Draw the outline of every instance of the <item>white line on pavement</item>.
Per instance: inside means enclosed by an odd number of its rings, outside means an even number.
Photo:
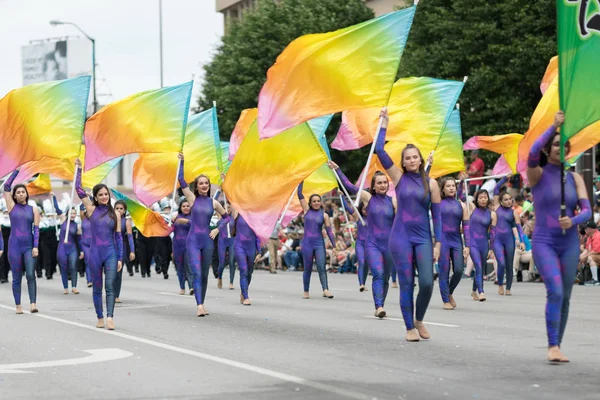
[[[373,396],[368,396],[357,392],[340,388],[294,376],[245,363],[240,362],[187,349],[124,333],[102,329],[99,329],[92,325],[88,325],[42,314],[30,314],[36,318],[41,318],[89,330],[96,332],[110,335],[164,349],[214,362],[266,376],[284,381],[302,385],[349,398],[361,400],[371,400]],[[0,305],[0,307],[14,312],[14,306]],[[23,311],[27,314],[31,313]]]
[[[181,295],[173,293],[165,292],[156,292],[159,294],[164,295],[173,296],[181,298],[189,298],[194,299],[195,297],[187,294],[185,295]]]
[[[453,328],[458,328],[459,326],[460,325],[448,324],[441,323],[429,322],[425,321],[424,324],[429,325],[446,327]],[[399,318],[394,318],[386,317],[382,319],[384,320],[399,321],[404,321],[403,319]],[[372,316],[362,316],[365,318],[375,319],[379,319],[378,317]]]

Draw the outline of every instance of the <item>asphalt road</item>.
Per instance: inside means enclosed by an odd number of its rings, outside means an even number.
[[[512,297],[500,297],[489,284],[487,303],[470,301],[470,282],[463,281],[455,293],[458,309],[444,312],[437,286],[426,319],[432,340],[407,344],[398,302],[398,289],[389,289],[386,320],[374,319],[371,291],[360,293],[355,275],[330,275],[330,287],[336,299],[322,299],[317,274],[313,273],[311,300],[303,300],[301,272],[285,272],[274,275],[259,270],[255,275],[249,292],[254,304],[248,308],[239,304],[239,290],[216,289],[216,280],[210,278],[206,304],[211,316],[196,318],[193,296],[179,296],[176,279],[124,277],[121,303],[115,310],[116,331],[96,329],[91,290],[80,284],[81,295],[63,295],[60,279],[38,279],[38,314],[15,315],[10,283],[0,285],[0,399],[68,399],[72,398],[149,399],[177,398],[204,399],[525,399],[600,399],[600,350],[598,346],[600,287],[574,287],[569,325],[562,348],[572,363],[558,366],[547,364],[544,314],[545,292],[543,284],[515,283]],[[23,283],[24,309],[29,309],[25,279]]]

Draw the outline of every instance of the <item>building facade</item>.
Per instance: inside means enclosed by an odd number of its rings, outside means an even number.
[[[216,0],[216,10],[224,15],[225,31],[227,31],[228,27],[233,21],[243,19],[244,14],[253,10],[257,7],[260,1],[266,1],[264,0]],[[374,10],[375,16],[379,16],[396,10],[396,8],[406,2],[403,0],[364,0],[367,6]]]

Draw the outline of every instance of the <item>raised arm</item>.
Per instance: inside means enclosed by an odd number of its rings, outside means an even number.
[[[178,181],[183,193],[185,197],[192,206],[196,198],[193,192],[189,188],[189,186],[184,177],[184,157],[182,153],[178,153],[178,157],[181,163],[178,175]]]
[[[4,188],[4,193],[3,195],[5,199],[8,212],[10,213],[12,210],[15,204],[12,195],[11,190],[12,192],[12,185],[14,181],[19,173],[19,170],[14,170],[7,180],[4,183],[3,190]]]
[[[494,188],[493,192],[494,198],[494,206],[496,210],[501,205],[500,202],[500,194],[501,190],[504,185],[508,180],[510,176],[511,175],[506,175],[508,176],[505,176],[498,182]]]
[[[309,209],[308,203],[307,202],[302,192],[303,190],[303,182],[304,184],[303,180],[298,186],[297,189],[297,195],[304,213],[306,213]]]
[[[88,217],[91,217],[95,209],[95,207],[93,203],[90,199],[85,191],[82,186],[82,166],[81,162],[78,157],[75,161],[75,165],[77,169],[77,173],[75,182],[75,186],[76,192],[85,207]]]
[[[52,196],[52,200],[54,208],[56,213],[60,218],[60,223],[62,224],[66,219],[66,217],[63,212],[60,208],[56,197],[54,193],[52,192],[49,194]]]
[[[555,115],[554,124],[540,136],[534,142],[530,149],[527,162],[527,176],[531,187],[535,186],[541,178],[543,171],[539,164],[540,162],[541,152],[546,144],[556,135],[557,130],[564,122],[565,117],[563,111],[558,111]]]
[[[341,180],[342,184],[350,194],[358,194],[361,198],[361,199],[365,204],[369,202],[371,195],[368,191],[362,190],[357,186],[351,183],[351,182],[336,163],[330,160],[328,163],[329,168],[333,170],[337,173]]]
[[[385,150],[385,144],[388,122],[388,117],[387,110],[385,107],[381,112],[380,116],[383,120],[376,143],[375,148],[375,152],[377,155],[383,166],[396,186],[398,184],[401,178],[402,174],[402,170],[396,166],[391,158]]]

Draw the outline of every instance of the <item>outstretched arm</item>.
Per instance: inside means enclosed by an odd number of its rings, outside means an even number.
[[[510,176],[511,175],[506,175],[508,176],[505,176],[498,182],[494,188],[493,192],[494,198],[494,207],[497,208],[500,206],[500,193],[503,186],[508,180]]]
[[[361,197],[361,201],[362,201],[366,204],[370,199],[370,193],[364,190],[360,190],[360,188],[352,183],[342,171],[337,164],[330,160],[328,163],[329,168],[333,170],[337,173],[341,180],[342,184],[350,194],[357,194]]]
[[[184,157],[182,153],[178,153],[178,157],[181,162],[179,171],[178,176],[178,181],[184,195],[190,204],[193,204],[196,198],[193,192],[189,188],[189,186],[185,180],[184,176]]]
[[[402,170],[396,166],[391,158],[384,148],[385,144],[388,122],[388,117],[387,110],[385,107],[381,112],[380,116],[383,120],[378,136],[375,147],[375,152],[377,155],[383,166],[396,186],[398,184],[402,175]]]
[[[12,173],[9,177],[5,182],[3,187],[4,191],[3,195],[5,199],[7,207],[8,212],[10,212],[13,208],[15,204],[11,192],[13,183],[19,173],[19,169],[12,172]]]
[[[86,208],[87,216],[91,217],[95,209],[95,207],[93,203],[90,199],[85,191],[82,186],[82,166],[81,162],[78,157],[75,161],[75,166],[77,169],[75,184],[76,193],[81,200],[85,207]]]
[[[299,200],[304,213],[306,213],[309,209],[309,207],[307,202],[302,192],[303,190],[303,182],[304,184],[303,180],[298,186],[297,191],[298,198]]]

